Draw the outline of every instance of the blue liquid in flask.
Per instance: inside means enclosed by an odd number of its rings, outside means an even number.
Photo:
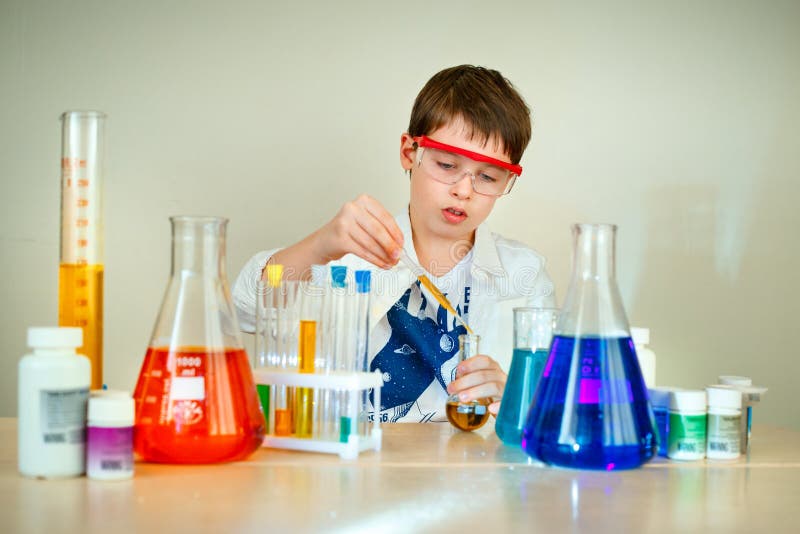
[[[612,470],[635,468],[648,461],[656,454],[657,446],[653,415],[631,337],[617,337],[587,336],[578,338],[555,335],[551,347],[550,354],[523,431],[522,447],[529,455],[546,463],[569,468]]]
[[[513,353],[511,366],[504,392],[502,404],[495,425],[496,434],[505,444],[520,447],[523,427],[538,384],[548,357],[547,349],[534,351],[519,348],[515,348]]]

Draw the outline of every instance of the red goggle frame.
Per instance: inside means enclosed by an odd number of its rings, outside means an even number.
[[[462,155],[472,160],[491,164],[508,170],[518,176],[522,174],[522,166],[514,164],[461,148],[436,141],[424,135],[412,138],[420,147],[437,149]]]

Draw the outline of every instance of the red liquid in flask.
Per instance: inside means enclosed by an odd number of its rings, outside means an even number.
[[[265,433],[264,422],[246,353],[243,349],[227,348],[218,351],[199,347],[182,347],[173,351],[166,347],[151,348],[147,350],[135,391],[136,413],[134,450],[143,460],[155,462],[195,464],[234,461],[246,458],[261,445]]]

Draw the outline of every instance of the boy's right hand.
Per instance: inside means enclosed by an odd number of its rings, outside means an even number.
[[[335,217],[316,232],[316,241],[321,252],[328,261],[336,260],[348,253],[352,253],[373,264],[384,269],[389,269],[397,263],[402,250],[404,238],[392,215],[376,200],[363,193],[355,199],[343,205]]]

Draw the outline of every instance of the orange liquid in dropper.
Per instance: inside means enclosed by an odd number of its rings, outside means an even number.
[[[427,288],[444,308],[455,316],[465,327],[468,333],[474,334],[473,330],[468,325],[464,320],[456,311],[443,293],[424,275],[418,275],[417,277],[421,284]]]

